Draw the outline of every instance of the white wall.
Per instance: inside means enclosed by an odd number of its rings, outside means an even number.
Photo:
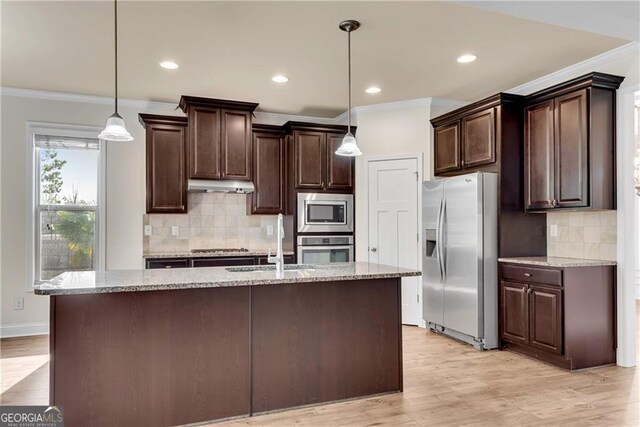
[[[1,222],[0,248],[1,258],[0,286],[1,304],[0,323],[2,336],[47,331],[49,299],[27,291],[28,256],[27,251],[27,229],[32,226],[27,205],[28,192],[27,183],[27,122],[31,121],[83,125],[103,126],[113,107],[103,103],[79,102],[11,96],[3,92],[1,97],[2,109],[0,188]],[[177,115],[169,105],[157,104],[122,106],[119,110],[135,140],[129,143],[109,143],[107,150],[106,217],[106,269],[133,269],[142,267],[142,247],[141,228],[145,199],[144,130],[138,122],[137,114],[142,111]],[[24,310],[13,311],[14,297],[24,297]]]

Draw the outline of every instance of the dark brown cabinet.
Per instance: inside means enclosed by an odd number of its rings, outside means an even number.
[[[251,137],[252,113],[259,104],[234,101],[204,98],[188,96],[181,96],[179,107],[188,115],[188,178],[205,179],[251,180]]]
[[[340,145],[347,130],[346,126],[330,125],[296,122],[289,122],[284,125],[287,132],[292,137],[293,169],[293,189],[306,191],[311,190],[319,192],[341,192],[348,193],[353,192],[354,184],[354,167],[355,163],[352,157],[340,156],[334,153]],[[352,127],[352,133],[355,133],[355,127]]]
[[[553,101],[549,100],[527,107],[525,111],[525,151],[526,155],[525,174],[525,196],[528,209],[538,209],[553,208],[552,202],[555,191],[554,182],[554,162]]]
[[[471,168],[494,163],[496,162],[495,116],[495,108],[492,108],[461,118],[462,158],[461,166],[467,168]]]
[[[525,207],[527,211],[544,211],[554,209],[615,209],[615,91],[624,78],[598,73],[592,73],[533,94],[527,97],[527,105],[525,109]]]
[[[183,268],[191,267],[189,259],[185,258],[172,258],[168,259],[146,259],[146,269],[160,269]]]
[[[615,363],[615,318],[614,287],[615,267],[604,265],[557,268],[553,267],[539,267],[504,262],[500,264],[499,320],[500,338],[502,347],[569,369],[579,369]]]
[[[193,258],[191,261],[191,267],[215,267],[238,266],[246,266],[255,265],[255,261],[254,257],[215,257],[211,258]]]
[[[186,190],[187,186],[185,166],[186,160],[186,133],[187,119],[183,117],[168,116],[145,114],[140,114],[139,119],[146,131],[146,213],[187,213],[187,195]]]
[[[484,170],[497,162],[497,134],[502,125],[496,121],[502,106],[503,102],[519,102],[520,98],[516,96],[502,93],[451,112],[432,120],[434,140],[434,170],[436,175],[455,175],[476,170]]]
[[[295,186],[299,189],[309,189],[322,190],[325,186],[325,134],[321,132],[301,131],[296,131],[294,134],[295,153],[296,177]]]
[[[536,348],[558,354],[562,353],[562,292],[560,288],[502,281],[500,284],[501,312],[501,339],[506,342],[530,346]]]
[[[446,124],[440,126],[434,127],[435,173],[437,175],[447,172],[459,170],[461,168],[460,149],[460,142],[459,131],[460,125],[458,120],[454,122]]]
[[[327,181],[326,188],[329,190],[344,190],[351,191],[353,188],[353,158],[335,154],[336,150],[340,147],[345,134],[337,133],[326,133],[326,142],[327,148],[326,152],[327,172]]]
[[[530,331],[529,344],[533,347],[552,352],[558,354],[562,353],[562,291],[556,288],[537,286],[530,286],[528,291],[529,295],[529,325]]]
[[[258,125],[253,125],[253,145],[252,149],[253,163],[253,179],[255,190],[247,199],[249,214],[271,214],[286,213],[286,160],[285,139],[284,130],[280,126]]]
[[[501,316],[502,331],[501,335],[503,340],[516,343],[529,344],[528,297],[528,286],[524,284],[505,282],[501,282],[500,286],[501,300],[502,305],[500,310]]]

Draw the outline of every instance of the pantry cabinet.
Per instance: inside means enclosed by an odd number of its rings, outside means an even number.
[[[528,96],[525,111],[524,157],[525,187],[525,209],[529,212],[563,209],[615,209],[615,92],[624,78],[600,73],[592,73]]]
[[[186,135],[187,119],[182,117],[146,114],[139,114],[139,119],[146,131],[146,213],[187,213],[187,180],[185,167],[186,159]]]
[[[252,120],[252,114],[258,104],[254,103],[186,96],[181,96],[179,106],[188,116],[187,138],[188,156],[187,163],[188,177],[198,179],[251,180],[251,160],[252,140],[251,136]]]

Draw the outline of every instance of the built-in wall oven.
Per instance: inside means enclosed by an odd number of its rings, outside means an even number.
[[[327,264],[339,262],[354,262],[354,247],[352,234],[345,236],[298,236],[297,241],[297,264]]]
[[[298,193],[297,198],[297,233],[353,233],[353,215],[353,194],[304,193]]]

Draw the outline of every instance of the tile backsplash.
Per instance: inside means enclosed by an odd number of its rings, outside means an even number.
[[[233,248],[264,249],[276,247],[276,235],[277,215],[247,215],[247,208],[246,204],[248,195],[238,194],[212,193],[188,193],[188,214],[144,214],[143,223],[152,227],[152,236],[143,236],[143,248],[145,252],[160,252],[187,251],[193,249],[218,248]],[[287,230],[287,221],[285,221],[285,242],[292,239],[292,230]],[[172,226],[179,226],[179,236],[172,236],[171,231]],[[267,236],[267,230],[269,226],[273,226],[273,235]]]
[[[564,212],[547,214],[547,256],[553,256],[575,258],[608,260],[616,261],[617,228],[617,212],[612,210],[593,212]],[[557,225],[557,236],[551,237],[551,225]]]

